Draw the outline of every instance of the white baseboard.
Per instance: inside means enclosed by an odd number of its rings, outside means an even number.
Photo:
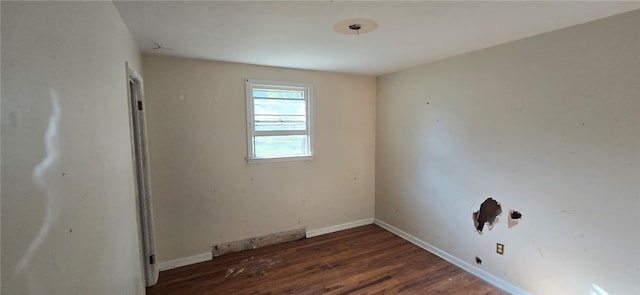
[[[208,252],[186,257],[180,258],[172,260],[160,262],[158,266],[159,271],[163,271],[176,268],[193,264],[206,261],[212,260],[212,252]]]
[[[317,236],[331,233],[343,230],[349,229],[366,225],[373,224],[375,219],[369,217],[368,219],[364,219],[346,223],[336,225],[328,227],[318,229],[310,230],[306,232],[306,237],[309,238]]]
[[[378,219],[375,219],[375,224],[389,231],[406,240],[443,259],[482,279],[487,282],[511,294],[532,294],[508,282],[472,265],[422,240]]]

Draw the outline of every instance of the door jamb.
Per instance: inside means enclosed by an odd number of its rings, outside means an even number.
[[[132,154],[134,162],[134,175],[136,203],[136,212],[138,223],[141,259],[141,269],[144,281],[144,285],[148,287],[156,284],[158,277],[158,266],[155,260],[155,252],[151,195],[151,190],[148,163],[148,149],[146,133],[146,125],[144,113],[144,105],[143,82],[141,76],[126,62],[127,78],[127,88],[132,146]]]

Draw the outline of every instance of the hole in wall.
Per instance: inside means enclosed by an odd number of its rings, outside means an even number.
[[[510,215],[512,219],[516,220],[521,218],[522,216],[522,215],[519,211],[511,210],[510,211]]]
[[[494,224],[498,221],[498,217],[502,212],[501,206],[499,202],[490,197],[482,203],[479,210],[473,213],[473,218],[475,227],[478,232],[482,233],[486,222],[487,223],[490,231]]]
[[[517,225],[522,217],[522,214],[518,211],[511,209],[510,208],[509,215],[508,224],[508,228],[511,228]]]
[[[476,255],[475,260],[476,264],[480,265],[482,264],[482,260],[478,257]]]

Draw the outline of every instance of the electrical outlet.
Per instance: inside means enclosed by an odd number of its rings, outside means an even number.
[[[504,253],[504,245],[500,243],[497,243],[496,248],[496,252],[501,255],[505,254]]]

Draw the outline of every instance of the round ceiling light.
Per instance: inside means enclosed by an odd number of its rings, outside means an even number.
[[[348,19],[350,20],[345,20],[338,23],[334,25],[334,30],[339,33],[343,34],[352,35],[358,35],[367,33],[372,31],[377,28],[377,24],[375,21],[368,19]]]

